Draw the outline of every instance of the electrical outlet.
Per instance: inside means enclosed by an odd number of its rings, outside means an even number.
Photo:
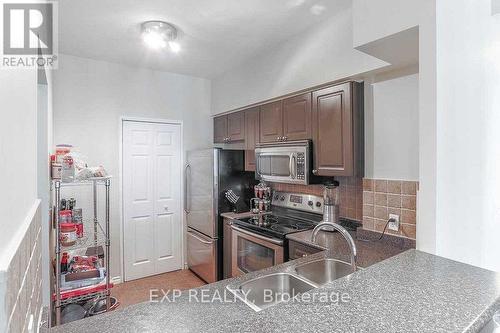
[[[388,227],[389,230],[398,231],[399,231],[400,223],[399,219],[399,215],[393,214],[389,214],[389,219],[394,219],[394,221],[389,222]]]

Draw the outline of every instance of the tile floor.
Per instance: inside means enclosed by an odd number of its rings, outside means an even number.
[[[176,271],[127,282],[116,285],[112,290],[112,296],[116,297],[120,303],[119,309],[134,304],[149,301],[150,297],[150,289],[163,289],[165,292],[170,289],[181,289],[181,290],[199,287],[206,284],[204,281],[199,278],[189,270],[181,270]]]

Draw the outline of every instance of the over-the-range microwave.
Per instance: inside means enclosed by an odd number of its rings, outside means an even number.
[[[295,184],[301,184],[305,185],[309,184],[311,176],[311,164],[312,160],[311,151],[311,141],[306,140],[302,141],[295,141],[275,143],[267,143],[259,144],[255,150],[256,168],[256,179],[271,182]]]

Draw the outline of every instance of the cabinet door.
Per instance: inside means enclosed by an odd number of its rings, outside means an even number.
[[[245,138],[245,115],[244,111],[228,114],[227,117],[227,135],[230,141],[234,142],[235,141],[243,141]]]
[[[214,143],[224,143],[228,135],[227,130],[227,116],[220,116],[214,118]]]
[[[260,126],[259,121],[259,108],[258,107],[245,110],[245,148],[248,150],[254,150],[260,139],[259,136],[259,130]]]
[[[255,172],[256,171],[255,154],[255,150],[245,150],[245,171]]]
[[[354,172],[353,114],[352,112],[351,89],[351,82],[316,91],[312,93],[313,102],[312,113],[312,126],[314,153],[314,168],[313,173],[322,176],[352,176]]]
[[[259,143],[260,139],[259,135],[260,131],[259,130],[260,126],[259,121],[259,109],[257,106],[256,108],[252,108],[245,111],[245,167],[245,171],[255,171],[255,146]]]
[[[283,136],[285,137],[285,141],[296,140],[305,140],[311,138],[311,93],[305,93],[305,94],[288,98],[283,101]]]
[[[259,121],[260,125],[260,143],[270,142],[274,142],[279,141],[279,138],[283,136],[282,109],[282,101],[278,101],[267,104],[260,106],[260,117]]]

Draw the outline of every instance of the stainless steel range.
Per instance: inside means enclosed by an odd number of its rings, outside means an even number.
[[[312,229],[322,220],[323,208],[323,198],[311,195],[276,192],[273,195],[271,212],[250,217],[234,220],[232,227],[232,275],[235,276],[277,265],[286,261],[287,245],[286,235],[297,232]]]

